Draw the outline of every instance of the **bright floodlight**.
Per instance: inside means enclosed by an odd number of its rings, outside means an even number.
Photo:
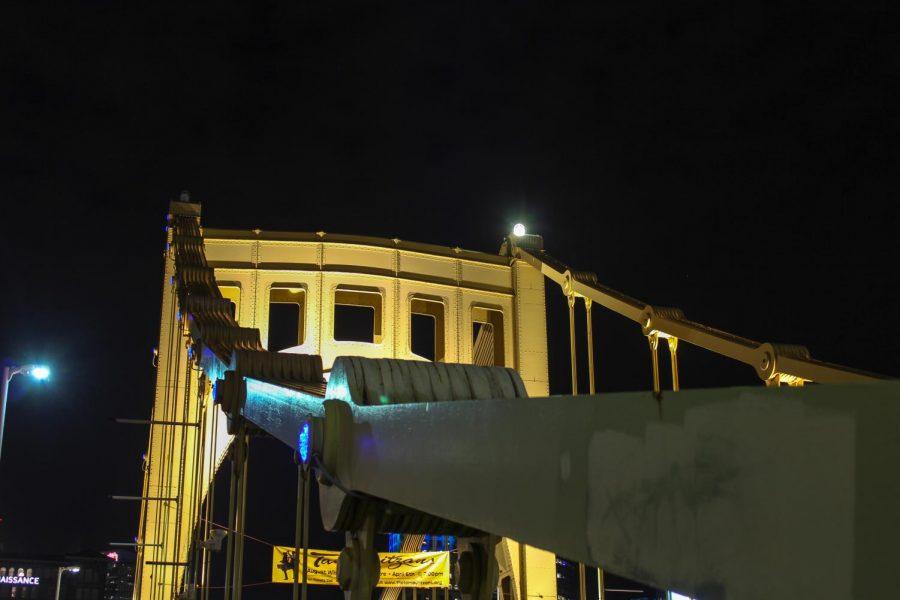
[[[518,237],[526,235],[526,229],[524,225],[520,223],[516,223],[518,224],[515,224],[513,230],[513,234]]]
[[[30,375],[36,379],[40,380],[44,380],[48,378],[50,374],[50,369],[45,366],[37,365],[30,368]]]
[[[72,573],[76,573],[80,572],[80,567],[78,566],[71,566],[66,568],[67,571]]]

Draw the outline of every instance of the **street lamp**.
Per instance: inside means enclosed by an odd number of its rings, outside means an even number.
[[[33,364],[22,366],[3,367],[3,375],[0,381],[0,456],[2,456],[2,447],[8,392],[10,382],[17,374],[25,374],[30,375],[38,380],[44,380],[48,378],[50,374],[48,366]]]
[[[79,566],[62,566],[58,568],[58,572],[56,588],[55,599],[59,600],[60,596],[61,579],[63,572],[77,573],[81,570]]]

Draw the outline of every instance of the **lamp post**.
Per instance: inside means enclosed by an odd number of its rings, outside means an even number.
[[[58,572],[56,588],[55,596],[55,600],[59,600],[60,596],[61,579],[63,572],[77,573],[81,570],[79,566],[62,566],[58,568]]]
[[[23,366],[4,367],[2,379],[0,379],[0,456],[2,456],[2,446],[9,385],[14,376],[20,374],[28,374],[39,380],[43,380],[49,378],[50,371],[48,367],[40,365],[31,364]]]

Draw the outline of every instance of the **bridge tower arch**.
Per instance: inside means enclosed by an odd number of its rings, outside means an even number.
[[[319,232],[307,233],[201,228],[199,204],[176,202],[171,203],[162,290],[160,341],[157,351],[157,383],[144,468],[135,592],[135,600],[169,600],[189,587],[188,580],[203,581],[208,564],[190,558],[203,552],[196,543],[208,528],[203,519],[207,492],[233,441],[224,412],[213,401],[212,383],[224,374],[199,371],[190,333],[202,324],[192,322],[190,296],[182,292],[192,286],[215,286],[220,296],[218,309],[226,319],[229,314],[241,329],[222,342],[237,348],[280,350],[283,354],[320,355],[325,378],[338,356],[427,360],[414,351],[414,322],[431,322],[433,329],[425,338],[434,340],[433,360],[449,363],[507,366],[519,372],[529,396],[546,397],[549,391],[544,275],[535,266],[515,257],[401,240]],[[497,552],[501,572],[516,598],[521,595],[520,569],[525,565],[529,596],[556,597],[556,556],[536,548],[527,548],[523,561],[518,543],[504,539]],[[176,269],[176,251],[187,252],[179,230],[170,224],[177,218],[183,230],[195,228],[198,241],[189,243],[193,267]],[[288,314],[287,327],[296,327],[296,343],[292,345],[294,331],[274,330],[278,315]],[[350,319],[365,333],[347,336],[342,321]],[[539,236],[529,236],[533,243],[540,244]]]

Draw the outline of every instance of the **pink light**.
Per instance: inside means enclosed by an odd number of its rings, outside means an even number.
[[[118,562],[119,558],[118,552],[112,551],[110,552],[105,553],[105,556],[117,562]]]

